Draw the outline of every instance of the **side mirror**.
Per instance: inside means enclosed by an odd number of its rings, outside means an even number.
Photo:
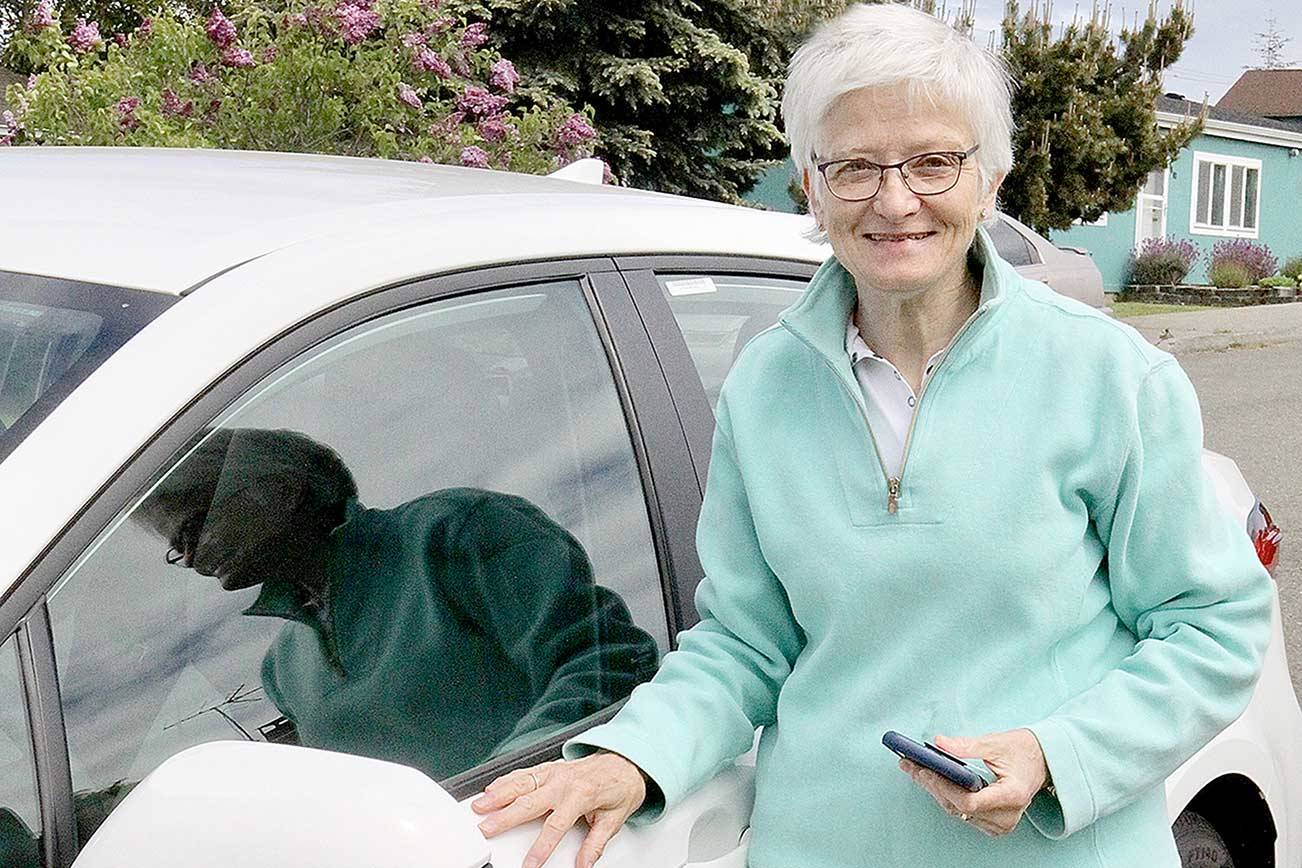
[[[74,862],[74,868],[273,868],[308,866],[315,868],[356,868],[370,865],[398,868],[481,868],[490,861],[490,849],[468,811],[425,775],[409,767],[373,759],[300,747],[256,742],[213,742],[191,748],[170,758],[139,783],[98,829]]]

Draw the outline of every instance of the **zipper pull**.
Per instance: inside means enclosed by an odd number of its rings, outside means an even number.
[[[888,513],[895,514],[898,508],[898,500],[900,488],[900,479],[892,477],[888,479],[888,501],[887,505]]]

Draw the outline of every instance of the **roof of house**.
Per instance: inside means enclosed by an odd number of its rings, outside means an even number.
[[[1302,68],[1283,69],[1255,69],[1245,71],[1217,103],[1217,107],[1263,117],[1302,117]]]
[[[1260,127],[1266,129],[1293,132],[1302,132],[1302,120],[1285,120],[1263,117],[1259,115],[1226,108],[1220,104],[1208,107],[1208,119]],[[1202,103],[1195,101],[1163,95],[1158,98],[1157,108],[1159,112],[1196,117],[1202,110]]]

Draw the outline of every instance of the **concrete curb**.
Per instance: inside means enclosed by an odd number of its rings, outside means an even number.
[[[1151,343],[1174,354],[1256,348],[1302,340],[1302,302],[1284,304],[1151,315],[1130,318],[1124,321],[1139,331]]]

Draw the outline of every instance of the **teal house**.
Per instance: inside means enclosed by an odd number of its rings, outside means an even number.
[[[1101,270],[1106,291],[1116,291],[1127,282],[1130,252],[1149,237],[1171,236],[1192,240],[1205,254],[1186,279],[1190,283],[1205,282],[1210,249],[1222,239],[1245,238],[1267,246],[1282,262],[1302,253],[1302,119],[1278,119],[1246,114],[1219,106],[1209,109],[1203,132],[1165,169],[1151,173],[1130,210],[1105,214],[1097,222],[1052,233],[1054,243],[1088,249]],[[1158,100],[1158,126],[1172,126],[1201,111],[1201,104],[1165,95]]]
[[[1209,109],[1203,132],[1166,168],[1151,174],[1128,211],[1104,214],[1097,222],[1051,233],[1053,243],[1089,250],[1101,272],[1106,292],[1115,292],[1127,283],[1131,252],[1148,237],[1171,236],[1192,240],[1205,254],[1187,278],[1190,283],[1206,282],[1207,259],[1216,241],[1243,237],[1267,245],[1280,261],[1302,254],[1302,106],[1295,116],[1267,117],[1215,106]],[[797,209],[787,190],[794,169],[789,161],[763,175],[744,198],[773,210],[792,212]],[[1168,95],[1159,99],[1157,116],[1160,127],[1171,127],[1201,112],[1201,104]],[[1302,103],[1302,93],[1293,98]]]

